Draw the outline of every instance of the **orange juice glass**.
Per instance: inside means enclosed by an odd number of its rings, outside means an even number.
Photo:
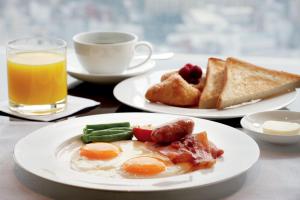
[[[27,115],[43,115],[55,113],[62,111],[66,107],[67,95],[67,85],[66,62],[66,42],[62,40],[51,38],[36,37],[34,38],[25,38],[12,41],[8,43],[7,50],[7,65],[8,85],[9,107],[12,111]]]

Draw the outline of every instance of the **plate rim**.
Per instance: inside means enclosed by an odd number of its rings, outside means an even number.
[[[57,126],[57,124],[69,123],[75,120],[79,120],[82,118],[86,118],[107,115],[117,115],[121,114],[128,115],[136,114],[141,115],[154,115],[152,114],[159,115],[171,116],[184,117],[180,115],[175,115],[155,113],[133,112],[129,112],[127,113],[112,113],[93,115],[81,117],[76,118],[45,126],[34,131],[22,138],[15,144],[13,153],[13,157],[16,164],[24,170],[29,173],[44,179],[52,181],[56,183],[82,188],[93,189],[104,191],[108,191],[131,192],[158,192],[178,190],[189,188],[203,187],[216,184],[222,182],[229,180],[247,172],[251,168],[258,162],[260,155],[260,150],[258,145],[255,140],[246,134],[239,130],[234,128],[227,125],[205,119],[201,119],[193,117],[189,117],[198,120],[210,121],[210,123],[215,123],[222,126],[229,127],[230,129],[234,129],[242,134],[254,145],[253,148],[255,148],[255,159],[244,169],[240,171],[232,176],[219,180],[200,185],[195,184],[191,186],[187,185],[172,186],[171,188],[153,188],[145,190],[138,189],[136,190],[126,190],[118,188],[118,189],[113,188],[107,189],[109,188],[99,188],[100,184],[96,188],[95,184],[87,183],[82,184],[78,184],[78,182],[71,181],[67,181],[47,175],[39,173],[34,169],[27,169],[31,168],[22,164],[18,158],[17,151],[18,146],[22,145],[22,142],[28,137],[32,137],[31,134],[39,134],[39,132],[49,128]]]
[[[117,93],[118,88],[123,84],[142,77],[146,77],[152,75],[150,74],[167,72],[173,69],[168,69],[170,70],[158,70],[139,75],[137,76],[131,77],[120,82],[114,87],[113,92],[114,97],[119,101],[124,104],[131,107],[142,110],[150,112],[164,113],[167,114],[183,115],[187,116],[204,118],[209,119],[222,119],[237,118],[254,113],[255,112],[249,112],[241,114],[234,114],[228,115],[230,114],[224,115],[220,115],[212,114],[214,115],[208,114],[188,114],[180,113],[180,111],[170,112],[157,109],[153,109],[142,106],[136,105],[126,101],[120,97]],[[264,111],[268,111],[277,110],[285,107],[292,103],[297,97],[297,92],[296,90],[285,94],[290,94],[294,93],[294,94],[289,100],[282,104],[272,108],[264,110]],[[176,108],[177,107],[173,106],[163,105],[169,107],[174,107],[176,110]],[[184,108],[187,109],[194,109],[192,108]],[[200,110],[206,110],[204,109],[197,109]],[[181,106],[177,108],[181,109]],[[233,109],[235,108],[230,108]]]
[[[132,78],[130,77],[141,75],[146,73],[156,67],[156,65],[157,65],[155,60],[149,60],[148,62],[143,65],[147,64],[150,66],[149,67],[142,71],[129,74],[106,74],[108,75],[100,74],[94,74],[80,73],[70,70],[71,69],[67,67],[67,73],[72,77],[78,80],[79,80],[92,83],[105,84],[113,84],[118,83],[122,81],[127,78]]]

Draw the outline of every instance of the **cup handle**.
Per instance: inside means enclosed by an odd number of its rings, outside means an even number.
[[[148,50],[148,57],[147,55],[146,59],[139,63],[135,65],[131,66],[129,66],[129,69],[132,69],[140,66],[146,63],[151,58],[153,50],[152,51],[152,46],[149,42],[143,41],[139,41],[141,42],[136,43],[134,47],[135,51],[136,51],[137,48],[141,46],[143,46],[147,48]]]

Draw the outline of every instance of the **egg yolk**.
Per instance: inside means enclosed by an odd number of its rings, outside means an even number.
[[[150,176],[158,174],[164,171],[165,171],[166,167],[164,163],[161,161],[155,158],[151,157],[137,157],[128,160],[122,165],[122,169],[128,173],[136,175],[145,176]]]
[[[100,142],[96,142],[98,143],[93,143],[87,144],[80,149],[80,155],[88,158],[89,159],[96,159],[100,160],[111,159],[119,155],[120,151],[120,149],[116,146],[112,144],[108,143]]]

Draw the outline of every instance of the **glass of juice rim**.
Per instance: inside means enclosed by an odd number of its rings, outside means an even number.
[[[63,111],[66,107],[67,103],[67,83],[66,60],[66,50],[67,44],[64,40],[48,37],[30,37],[13,40],[8,43],[6,51],[7,59],[7,71],[9,106],[9,109],[20,114],[27,115],[47,115]]]

